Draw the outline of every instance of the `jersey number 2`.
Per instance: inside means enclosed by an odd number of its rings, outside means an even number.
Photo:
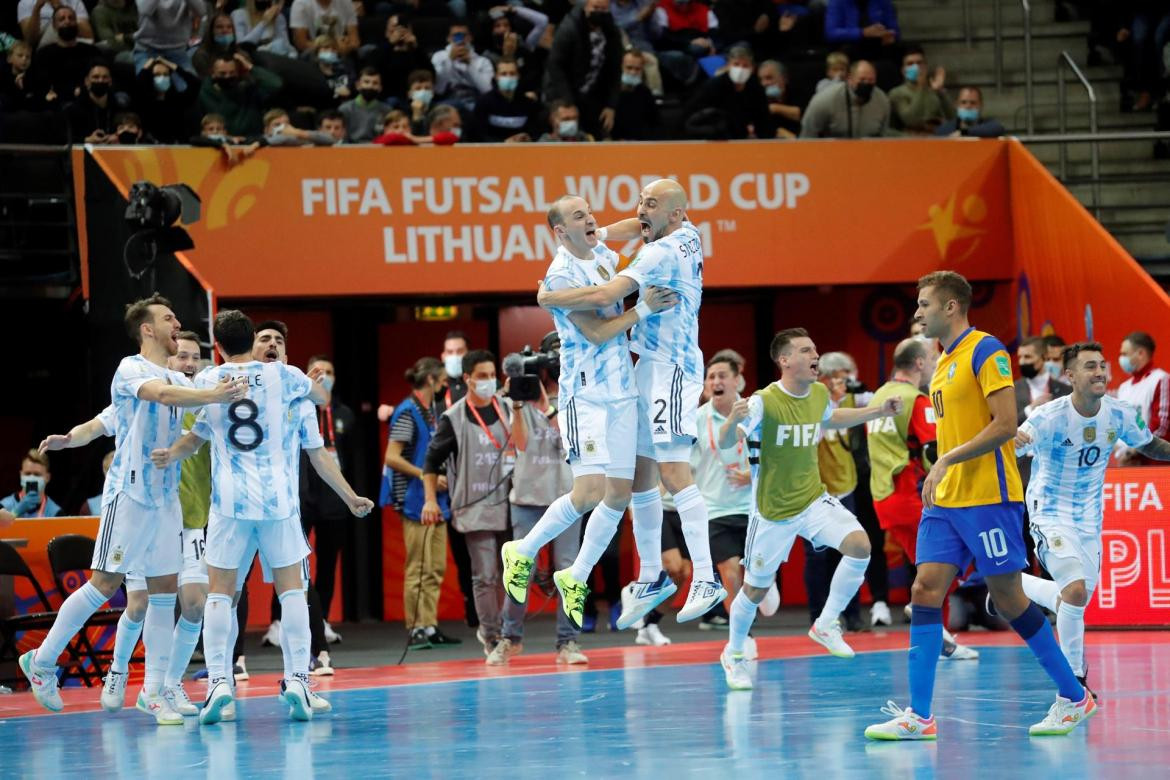
[[[667,423],[664,417],[668,404],[667,400],[659,398],[654,400],[654,403],[658,409],[657,413],[653,419],[653,423],[661,425]]]
[[[263,430],[257,421],[258,415],[258,405],[250,399],[245,398],[230,404],[227,411],[228,416],[232,423],[228,429],[228,440],[237,449],[244,451],[251,451],[260,446],[264,438]],[[240,430],[250,431],[244,440],[240,439]]]

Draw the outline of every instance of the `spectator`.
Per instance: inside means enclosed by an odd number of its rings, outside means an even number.
[[[826,58],[826,76],[818,81],[815,87],[815,93],[819,93],[824,89],[846,80],[850,65],[849,57],[842,52],[831,52]]]
[[[924,51],[920,46],[910,46],[904,52],[902,73],[905,80],[888,94],[893,111],[893,117],[896,127],[917,135],[934,134],[938,127],[955,117],[955,111],[945,90],[945,70],[938,66],[930,74]]]
[[[705,134],[699,135],[698,126],[707,127],[721,119],[726,129],[726,138],[736,139],[773,137],[775,133],[764,90],[754,72],[754,55],[747,46],[736,45],[728,51],[728,68],[721,74],[704,82],[686,106],[684,113],[688,116],[687,133],[693,137],[710,137]]]
[[[1052,378],[1045,368],[1045,355],[1046,347],[1044,339],[1040,337],[1033,337],[1023,340],[1017,351],[1017,357],[1021,378],[1014,381],[1014,388],[1017,410],[1017,424],[1022,424],[1035,409],[1052,400],[1069,394],[1072,390],[1069,386]],[[1031,456],[1017,458],[1022,484],[1026,487],[1030,476]]]
[[[17,518],[38,518],[55,517],[61,515],[61,507],[46,494],[45,490],[51,478],[48,457],[35,449],[30,449],[22,460],[20,475],[20,486],[17,492],[0,499],[0,507],[10,512]]]
[[[843,48],[850,49],[854,58],[884,59],[893,56],[894,48],[900,37],[900,29],[892,0],[828,0],[825,17],[825,40],[831,44],[845,44]]]
[[[748,37],[748,41],[756,41],[760,51],[775,59],[802,58],[806,52],[817,50],[823,42],[823,1],[793,0],[789,2],[782,0],[771,5],[765,32]],[[726,24],[722,16],[725,3],[715,7],[715,14],[720,17],[725,39],[734,40],[726,31]]]
[[[55,21],[56,13],[63,8],[71,9],[77,31],[74,35],[74,40],[79,38],[93,40],[95,36],[91,25],[87,8],[83,0],[20,0],[16,14],[23,40],[38,49],[65,39],[61,37]]]
[[[408,96],[412,133],[419,135],[425,135],[429,130],[428,116],[434,96],[434,76],[432,72],[421,68],[411,73],[408,78]]]
[[[144,131],[142,121],[138,114],[131,112],[118,113],[114,118],[115,134],[119,145],[149,145],[158,143],[157,139]]]
[[[198,82],[198,77],[189,71],[181,89],[173,74],[178,68],[175,64],[161,57],[148,61],[136,77],[134,104],[142,118],[145,130],[160,143],[169,144],[182,143],[188,134],[186,116],[198,93],[193,85]]]
[[[353,80],[353,75],[345,61],[341,57],[337,43],[333,39],[323,36],[315,41],[315,56],[319,71],[330,89],[335,102],[352,97],[351,84]]]
[[[137,6],[133,0],[101,0],[93,9],[92,21],[95,32],[95,40],[99,48],[108,53],[116,55],[117,62],[131,61],[130,54],[133,48],[135,35],[139,25]]]
[[[505,462],[527,448],[527,434],[522,402],[503,399],[496,394],[496,373],[494,356],[486,350],[474,350],[464,356],[464,381],[469,387],[466,397],[444,412],[427,449],[423,472],[423,482],[426,501],[420,516],[424,524],[437,524],[443,521],[441,506],[438,501],[440,471],[446,466],[450,494],[452,526],[464,534],[470,556],[474,599],[480,624],[477,635],[489,656],[501,637],[502,590],[498,534],[507,529],[509,480]]]
[[[469,344],[464,333],[458,330],[453,330],[446,333],[440,358],[446,374],[443,391],[440,400],[441,405],[445,408],[449,408],[466,394],[468,385],[463,381],[462,368],[462,358],[469,350]]]
[[[280,108],[268,110],[264,115],[264,142],[270,146],[331,146],[336,143],[332,135],[316,131],[308,131],[293,126],[289,118],[288,112]]]
[[[58,101],[55,106],[68,101],[81,94],[81,87],[93,63],[101,59],[101,53],[95,46],[78,41],[78,22],[74,10],[69,5],[60,5],[52,16],[52,25],[57,34],[57,41],[40,47],[35,53],[29,76],[33,81],[38,96],[49,102]]]
[[[318,118],[318,131],[327,134],[334,139],[336,144],[341,144],[345,142],[346,136],[346,125],[344,115],[336,110],[328,110],[321,113]]]
[[[491,40],[484,54],[495,63],[502,58],[511,57],[521,65],[524,54],[534,52],[549,26],[549,16],[526,6],[498,5],[490,10],[489,15],[491,22]],[[522,37],[515,29],[514,19],[518,19],[528,27],[528,33]]]
[[[651,27],[650,22],[657,6],[656,0],[615,0],[610,6],[614,22],[622,36],[623,45],[626,49],[633,48],[643,51],[652,51],[654,47],[651,41]]]
[[[1170,40],[1170,11],[1163,0],[1138,0],[1134,2],[1120,3],[1120,27],[1116,34],[1116,40],[1121,44],[1129,43],[1129,55],[1126,59],[1123,85],[1127,90],[1122,102],[1133,111],[1145,111],[1150,109],[1158,90],[1161,77],[1164,72],[1165,48]]]
[[[430,70],[430,60],[419,47],[410,19],[404,13],[394,13],[387,19],[385,37],[378,44],[377,49],[372,58],[374,66],[380,71],[387,96],[397,100],[403,100],[407,95],[410,79],[420,70]]]
[[[889,134],[889,120],[890,108],[888,96],[876,85],[876,71],[870,61],[860,60],[852,64],[848,80],[844,83],[825,89],[815,95],[808,105],[802,120],[801,138],[850,138],[879,137]]]
[[[1006,128],[996,119],[984,117],[982,113],[983,102],[981,88],[974,86],[960,88],[955,117],[941,124],[935,131],[935,135],[951,137],[969,137],[992,138],[1006,135]]]
[[[405,545],[404,587],[404,611],[406,627],[410,634],[409,649],[419,650],[462,642],[448,637],[438,629],[438,599],[447,561],[447,533],[450,514],[446,475],[437,475],[435,499],[438,507],[438,518],[432,516],[424,523],[422,513],[425,501],[422,477],[428,448],[436,433],[437,419],[436,395],[443,372],[440,362],[430,357],[419,359],[405,374],[413,389],[411,395],[398,404],[389,423],[390,431],[384,463],[391,471],[383,487],[381,504],[392,505],[401,518]]]
[[[448,46],[434,53],[431,60],[435,73],[435,91],[442,99],[456,104],[466,111],[472,111],[477,99],[491,90],[493,70],[491,60],[475,52],[469,27],[464,23],[456,22],[449,27]]]
[[[386,113],[392,107],[380,99],[382,91],[381,75],[374,67],[363,68],[356,84],[357,97],[341,103],[339,110],[345,118],[349,141],[355,143],[369,142],[375,137]]]
[[[1066,346],[1065,340],[1057,334],[1053,333],[1044,337],[1045,345],[1045,363],[1044,368],[1053,380],[1066,385],[1070,384],[1064,370],[1063,353]]]
[[[242,136],[228,136],[226,128],[226,121],[220,114],[208,113],[201,120],[201,134],[188,140],[189,145],[200,147],[210,147],[222,150],[229,165],[233,165],[251,156],[260,146],[260,141],[253,141],[248,144]]]
[[[474,113],[479,140],[490,142],[530,142],[538,133],[537,126],[541,107],[531,98],[519,92],[520,72],[517,62],[512,58],[500,59],[496,66],[495,88],[477,101]]]
[[[1122,342],[1118,365],[1129,377],[1118,387],[1117,398],[1137,406],[1154,437],[1165,438],[1170,430],[1170,374],[1154,365],[1155,341],[1149,333],[1136,331],[1127,336]],[[1149,459],[1130,448],[1122,447],[1118,455],[1118,464],[1130,466],[1143,465],[1153,465],[1157,462]]]
[[[645,82],[645,57],[637,48],[624,53],[622,60],[621,86],[615,116],[614,128],[611,137],[615,140],[630,140],[635,141],[652,140],[658,137],[658,108],[653,95]]]
[[[83,82],[84,90],[66,109],[66,116],[72,143],[105,144],[112,144],[118,142],[115,132],[114,114],[115,108],[111,100],[112,77],[110,69],[106,64],[98,62],[91,66]]]
[[[195,71],[202,79],[210,78],[213,63],[217,57],[225,57],[230,58],[240,51],[237,45],[234,30],[234,24],[230,16],[218,12],[212,17],[209,27],[209,34],[205,36],[203,42],[193,56],[192,60]]]
[[[765,39],[773,26],[771,17],[774,4],[769,0],[713,0],[710,4],[711,11],[718,21],[718,31],[723,41],[741,42],[752,47],[757,51],[763,51],[765,47]]]
[[[373,139],[373,143],[386,146],[407,146],[420,145],[431,142],[431,137],[416,136],[411,131],[410,117],[403,111],[395,109],[386,114],[383,121],[382,133]]]
[[[789,80],[787,71],[783,64],[775,60],[768,60],[760,64],[757,74],[760,83],[764,90],[769,113],[776,128],[776,138],[796,139],[800,131],[800,121],[802,113],[800,106],[792,104],[789,89]]]
[[[458,142],[462,136],[462,120],[459,111],[452,105],[444,104],[433,107],[428,116],[428,125],[430,140],[436,145],[452,145]]]
[[[253,46],[258,50],[285,57],[294,57],[297,53],[289,38],[288,24],[282,12],[284,5],[283,0],[246,0],[245,4],[231,13],[235,43],[242,45],[246,44]]]
[[[567,15],[557,28],[544,75],[544,99],[549,102],[562,101],[581,108],[584,130],[599,136],[608,136],[612,131],[619,94],[622,50],[620,37],[609,10],[609,0],[586,0]]]
[[[281,83],[278,77],[261,67],[252,65],[249,59],[240,51],[233,56],[218,56],[212,66],[211,78],[203,82],[199,97],[203,112],[219,114],[224,118],[228,135],[249,137],[260,135],[263,130],[262,114],[268,102],[279,91]]]
[[[357,27],[358,19],[356,11],[351,0],[292,0],[289,26],[292,31],[292,42],[297,51],[303,53],[312,51],[315,39],[321,36],[329,36],[337,41],[342,55],[347,56],[356,51],[360,44]]]
[[[148,60],[161,56],[178,65],[180,69],[191,70],[195,69],[188,49],[195,20],[207,15],[208,9],[205,0],[137,0],[139,16],[139,27],[135,35],[133,54],[136,70],[142,70]],[[176,82],[182,80],[182,70],[176,70],[172,76]]]
[[[718,19],[706,4],[689,0],[660,0],[652,18],[651,27],[659,60],[664,71],[675,79],[678,84],[685,86],[692,84],[698,77],[699,71],[696,61],[714,54],[716,50],[713,36],[718,29]]]
[[[549,116],[551,131],[543,133],[538,139],[542,142],[595,142],[594,136],[580,129],[579,112],[576,106],[566,102],[559,102],[550,107]]]
[[[39,100],[34,88],[33,79],[29,77],[29,70],[32,60],[32,48],[25,41],[17,41],[6,54],[7,67],[0,71],[0,109],[11,112],[36,108]]]

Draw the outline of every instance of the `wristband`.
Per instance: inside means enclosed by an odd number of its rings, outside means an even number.
[[[645,301],[640,301],[635,305],[634,310],[638,316],[639,322],[649,318],[654,313]]]
[[[606,240],[608,233],[607,228],[603,227],[596,228],[596,235],[599,242],[603,242]]]

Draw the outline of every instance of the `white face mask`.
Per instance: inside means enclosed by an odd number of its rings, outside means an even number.
[[[474,392],[478,397],[486,399],[492,397],[495,393],[497,384],[495,379],[483,379],[475,381],[473,386]]]
[[[462,128],[463,127],[460,126],[451,128],[450,132],[454,135],[456,139],[461,139],[462,135]]]
[[[449,377],[455,380],[459,380],[462,375],[462,365],[463,359],[461,355],[449,355],[443,358],[444,367]]]
[[[43,494],[46,482],[44,477],[37,475],[22,475],[21,480],[22,486],[26,494],[36,493],[37,494]]]
[[[749,68],[738,66],[732,66],[729,70],[729,77],[732,82],[738,85],[744,84],[750,79],[752,72],[751,68]]]

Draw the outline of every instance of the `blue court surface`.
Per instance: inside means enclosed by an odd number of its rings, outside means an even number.
[[[0,720],[0,778],[112,777],[125,778],[397,777],[410,778],[687,777],[914,778],[1153,778],[1170,776],[1170,643],[1129,641],[1091,647],[1092,675],[1103,708],[1091,723],[1066,737],[1029,738],[1026,726],[1044,717],[1054,689],[1025,648],[1012,645],[982,647],[979,661],[939,663],[936,705],[941,730],[938,743],[871,743],[861,735],[866,724],[886,719],[878,710],[888,699],[907,705],[905,651],[868,652],[846,661],[823,655],[765,660],[757,663],[754,692],[728,692],[716,662],[658,666],[641,663],[594,671],[489,676],[478,679],[325,692],[336,711],[307,723],[290,723],[281,704],[264,690],[240,703],[239,722],[201,728],[193,718],[183,727],[157,727],[131,708],[113,716],[93,711]],[[701,654],[713,658],[711,642]]]

